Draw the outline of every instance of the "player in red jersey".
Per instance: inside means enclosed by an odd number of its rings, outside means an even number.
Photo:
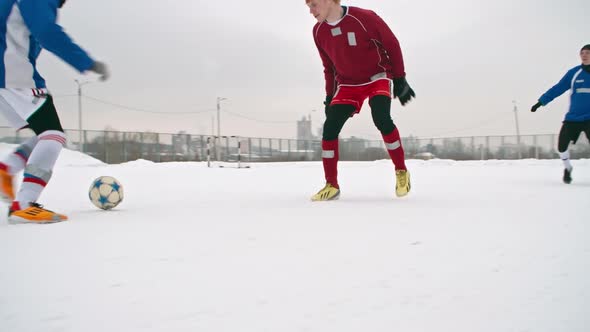
[[[325,113],[326,117],[323,129],[322,146],[322,158],[326,182],[325,187],[312,197],[312,201],[320,201],[338,199],[340,192],[337,177],[338,147],[338,136],[346,121],[360,110],[365,99],[369,99],[373,121],[381,133],[389,154],[395,166],[396,180],[396,196],[401,197],[407,195],[410,190],[410,176],[405,163],[404,153],[399,132],[392,120],[390,112],[391,104],[391,86],[393,82],[393,97],[398,99],[403,106],[416,96],[406,81],[403,59],[398,40],[384,21],[372,11],[355,7],[340,6],[340,0],[305,0],[311,12],[318,22],[313,29],[313,37],[323,62],[326,87]]]

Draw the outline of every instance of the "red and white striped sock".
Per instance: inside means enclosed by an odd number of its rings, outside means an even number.
[[[331,141],[322,140],[322,159],[325,175],[326,182],[329,183],[336,188],[339,188],[337,177],[337,165],[339,157],[338,148],[338,139],[330,140]]]
[[[63,147],[66,143],[66,138],[64,133],[60,131],[51,130],[44,132],[38,136],[39,140],[33,150],[25,167],[23,182],[16,196],[16,200],[23,207],[28,206],[28,202],[36,202],[50,179],[52,175],[52,171],[55,164]]]
[[[407,170],[405,163],[404,151],[403,148],[402,143],[399,132],[396,127],[392,132],[386,135],[382,135],[384,141],[389,155],[391,159],[394,164],[396,170]]]

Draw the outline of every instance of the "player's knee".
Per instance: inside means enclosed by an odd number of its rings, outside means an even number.
[[[571,141],[566,138],[566,135],[563,135],[565,136],[559,138],[558,143],[558,152],[562,153],[564,152],[568,149],[570,142]]]
[[[378,95],[373,97],[369,100],[369,104],[370,104],[373,122],[379,131],[384,134],[388,134],[392,132],[395,128],[393,121],[390,114],[391,98],[386,96]]]
[[[328,112],[326,120],[324,124],[322,138],[324,140],[333,140],[338,138],[338,136],[347,120],[348,120],[355,111],[354,106],[346,104],[337,104],[331,106]]]
[[[332,140],[337,139],[342,128],[335,123],[335,121],[330,121],[326,120],[324,124],[322,136],[323,141],[324,140]]]
[[[394,124],[392,119],[391,118],[387,119],[381,118],[373,118],[373,121],[378,130],[383,134],[388,134],[392,132],[395,128],[395,124]]]

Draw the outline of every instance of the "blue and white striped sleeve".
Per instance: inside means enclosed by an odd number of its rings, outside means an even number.
[[[541,105],[546,105],[552,101],[556,98],[560,96],[571,88],[571,81],[573,77],[574,69],[568,71],[560,81],[541,96],[538,100],[543,104]]]
[[[94,61],[81,47],[74,43],[68,35],[63,30],[61,26],[57,24],[57,13],[59,0],[20,0],[18,3],[19,9],[24,20],[31,33],[43,48],[57,56],[80,72],[88,70],[93,66]]]

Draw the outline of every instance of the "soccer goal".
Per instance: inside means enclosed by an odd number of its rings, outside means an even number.
[[[245,152],[248,148],[248,140],[242,138],[238,136],[211,136],[207,138],[207,167],[234,168],[251,168],[244,158],[245,156]]]

